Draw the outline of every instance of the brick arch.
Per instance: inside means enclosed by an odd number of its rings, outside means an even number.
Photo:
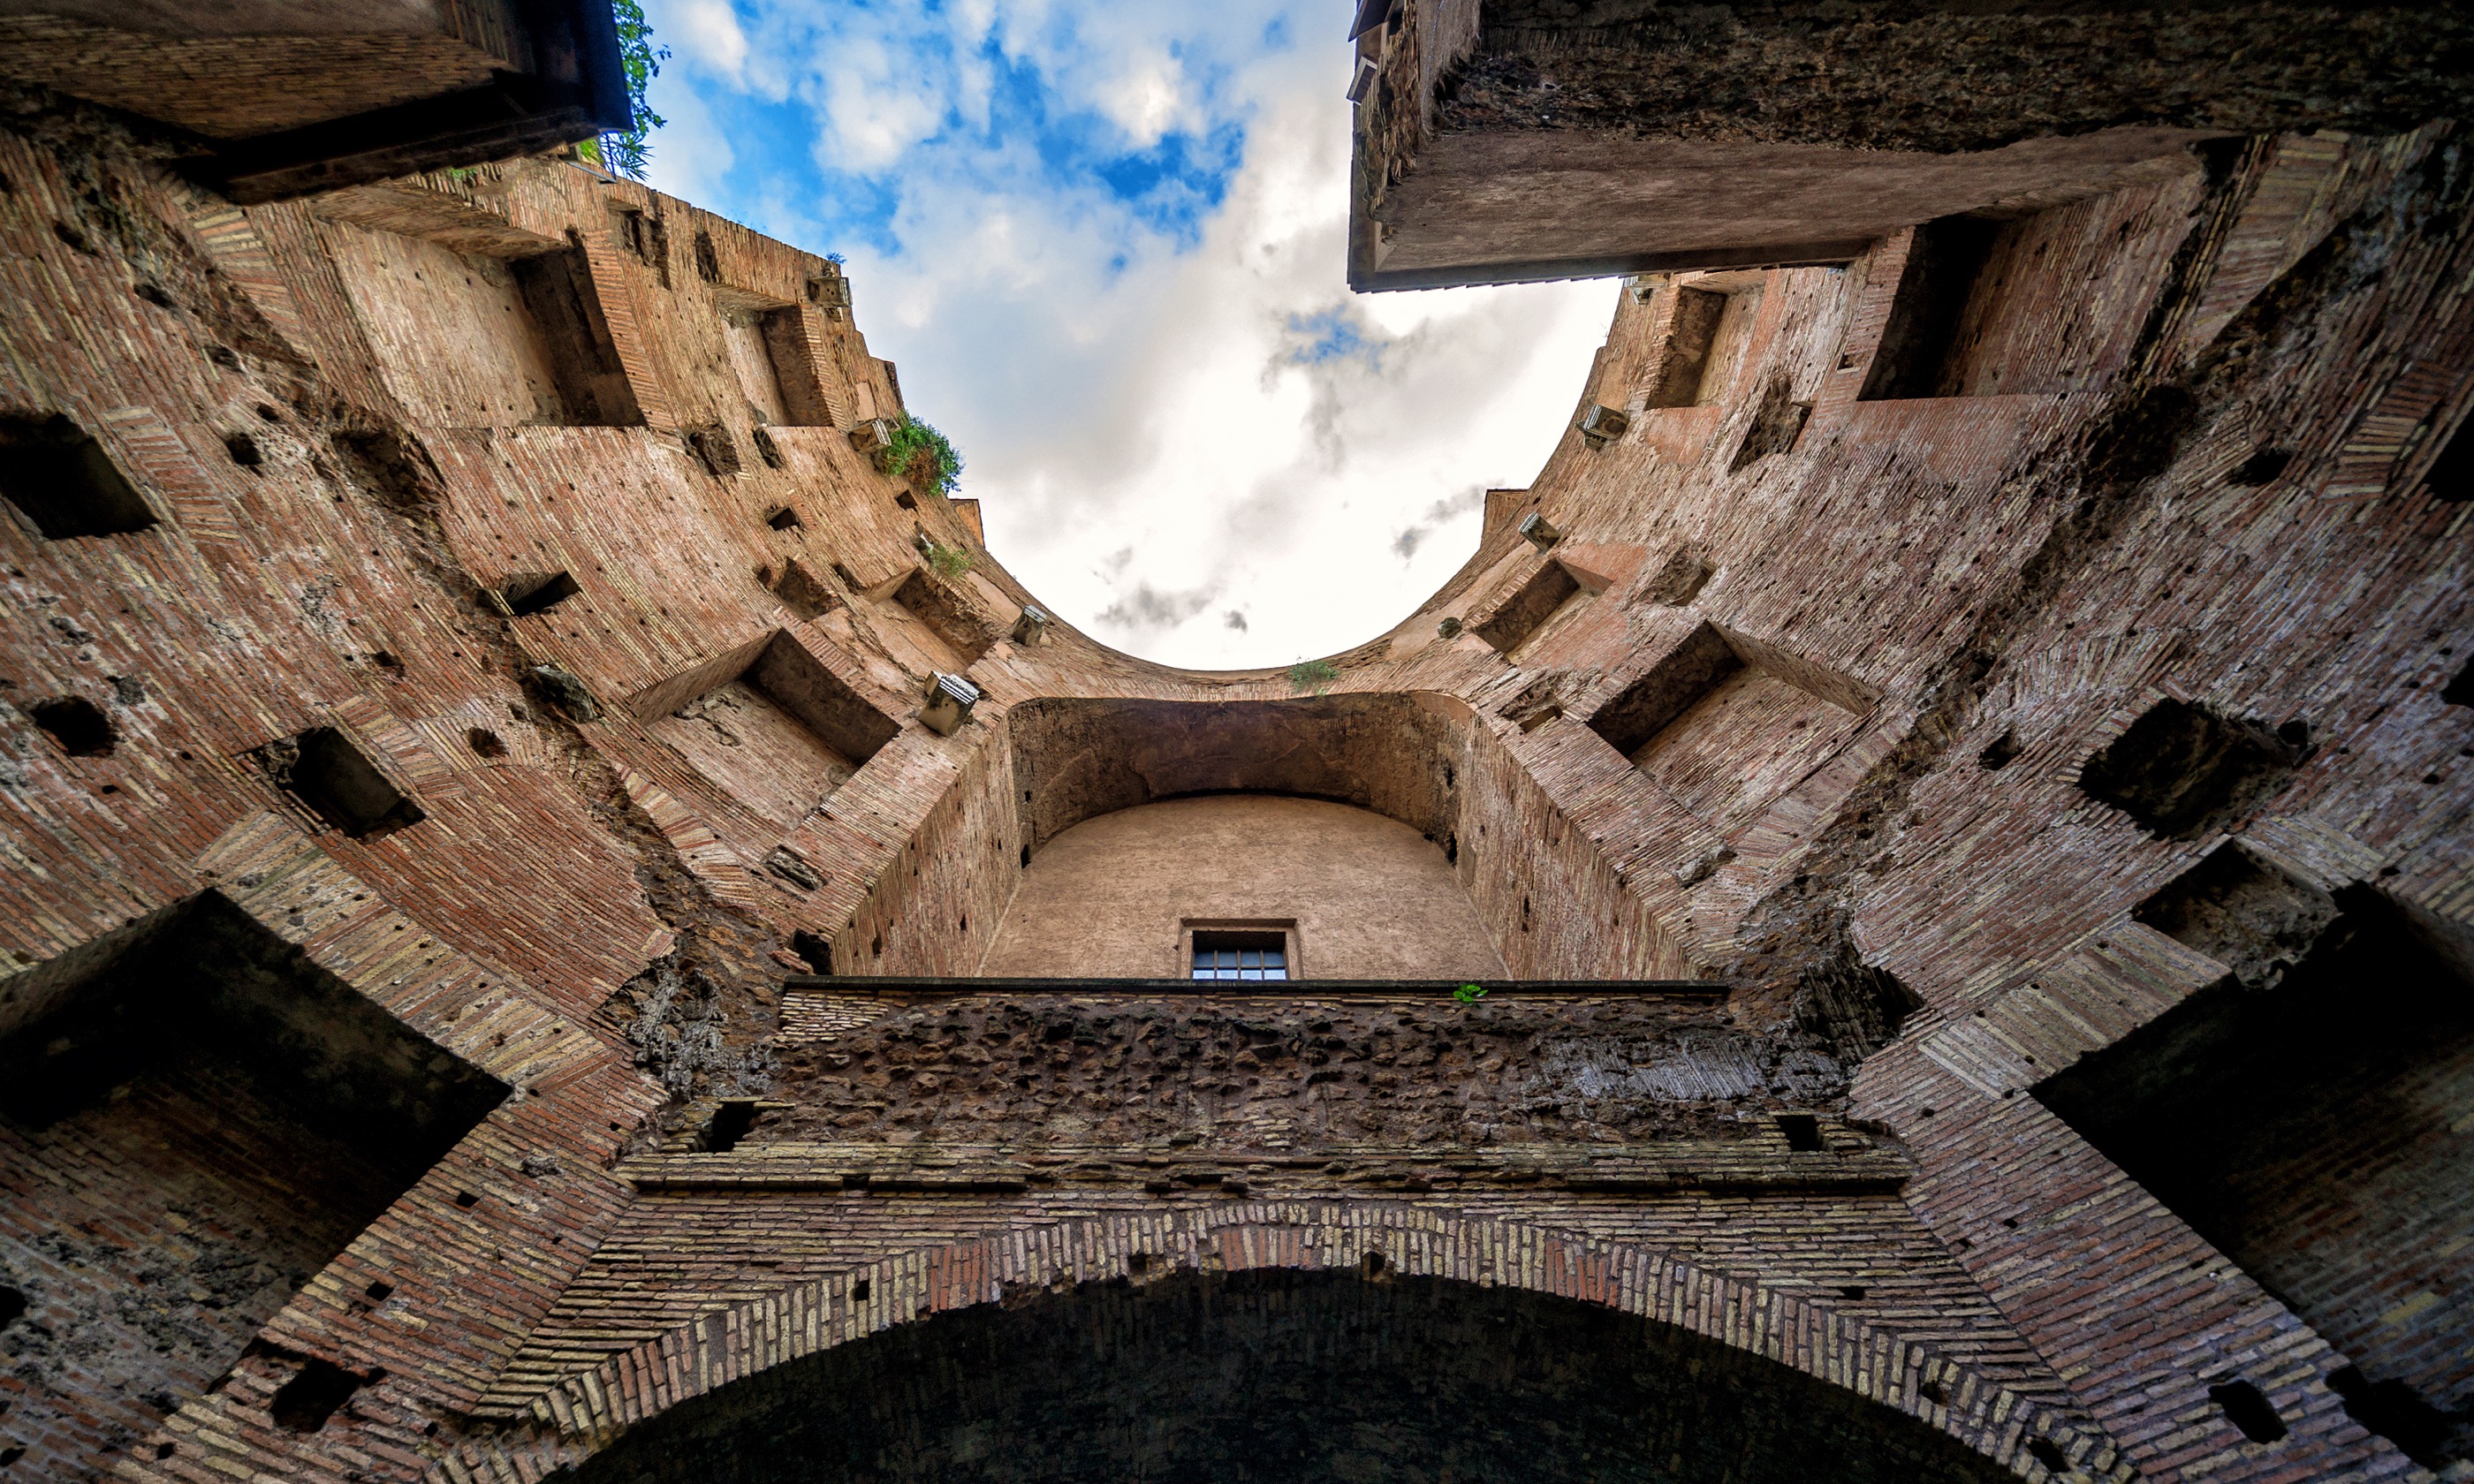
[[[1088,1218],[995,1233],[973,1241],[906,1250],[835,1276],[786,1286],[759,1299],[707,1313],[566,1378],[532,1401],[522,1432],[466,1448],[431,1466],[424,1484],[530,1484],[555,1469],[579,1465],[634,1427],[732,1382],[908,1322],[1030,1294],[1124,1279],[1139,1283],[1176,1272],[1365,1269],[1369,1253],[1380,1253],[1384,1271],[1518,1289],[1605,1305],[1747,1352],[1912,1416],[2031,1481],[2054,1477],[2033,1453],[2057,1448],[2079,1477],[2123,1484],[2137,1476],[2109,1438],[2037,1397],[2015,1390],[1929,1346],[1787,1292],[1703,1269],[1652,1247],[1587,1236],[1529,1223],[1385,1204],[1257,1202]],[[1917,1388],[1937,1383],[1947,1403],[1927,1402]]]

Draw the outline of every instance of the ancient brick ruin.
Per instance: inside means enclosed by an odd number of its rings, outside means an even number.
[[[2365,1480],[2474,1477],[2474,630],[2465,418],[2474,405],[2474,195],[2449,18],[2398,7],[2360,22],[2400,80],[2376,95],[2270,56],[2127,124],[1971,93],[1948,133],[1761,135],[1762,69],[1681,122],[1652,107],[1689,45],[1627,11],[1415,0],[1360,14],[1359,246],[1415,282],[1632,268],[1565,438],[1530,488],[1492,493],[1481,546],[1443,590],[1317,684],[1151,665],[1048,619],[982,544],[976,507],[879,466],[904,394],[838,265],[570,159],[538,155],[348,182],[251,176],[128,88],[136,41],[88,92],[56,51],[12,72],[0,169],[0,1480],[673,1481],[1179,1478]],[[1907,183],[1757,223],[1757,157],[1693,209],[1735,237],[1641,225],[1618,254],[1452,188],[1572,157],[1654,196],[1658,145],[1728,136],[1865,159]],[[438,148],[426,114],[396,141],[288,135],[293,163]],[[1219,953],[1280,956],[1285,981],[1193,979]],[[1904,34],[1955,70],[1991,38]],[[1749,6],[1728,57],[1783,57]],[[1880,36],[1788,29],[1847,58]]]

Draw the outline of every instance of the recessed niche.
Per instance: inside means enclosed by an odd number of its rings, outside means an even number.
[[[2124,262],[2126,239],[2117,218],[2094,203],[2084,201],[2028,215],[1999,220],[1965,216],[1939,219],[1916,227],[1860,395],[1862,401],[2053,394],[2098,389],[2126,362],[2144,319],[2142,291],[2166,271],[2163,258]],[[2107,312],[2063,313],[2054,306],[2078,301],[2089,283],[2117,282],[2132,296]]]
[[[685,443],[710,475],[718,478],[736,475],[741,471],[742,464],[735,440],[727,426],[716,422],[688,429],[684,434]]]
[[[2228,717],[2197,705],[2168,697],[2141,715],[2121,736],[2083,764],[2078,784],[2087,794],[2126,813],[2160,838],[2195,839],[2227,826],[2280,793],[2310,751],[2307,726],[2292,721],[2273,731],[2257,721]]]
[[[1769,377],[1751,422],[1729,466],[1730,473],[1738,472],[1764,458],[1793,450],[1811,411],[1810,402],[1794,400],[1787,376],[1776,372]]]
[[[787,532],[802,528],[802,521],[795,509],[786,505],[774,509],[764,517],[767,527],[777,532]]]
[[[147,529],[157,523],[156,514],[119,470],[98,442],[66,417],[0,413],[0,493],[47,539],[117,535]]]
[[[2135,920],[2225,965],[2240,984],[2254,991],[2273,988],[2311,950],[2340,916],[2332,895],[2293,879],[2256,859],[2235,843],[2222,845],[2139,905]]]
[[[771,589],[802,621],[815,618],[840,605],[841,601],[836,590],[796,558],[786,560],[779,575],[772,579]]]
[[[457,426],[635,426],[645,420],[607,322],[585,251],[572,241],[563,246],[504,232],[482,251],[462,251],[445,242],[338,221],[324,223],[334,262],[364,324],[420,327],[421,334],[380,331],[370,336],[389,386],[422,422]],[[439,345],[454,345],[457,354],[438,355]],[[482,244],[459,237],[461,247]]]
[[[84,698],[71,696],[35,704],[28,707],[28,715],[66,754],[73,756],[109,756],[117,743],[117,733],[107,713]]]
[[[1675,289],[1675,312],[1662,354],[1642,404],[1651,408],[1687,408],[1702,404],[1702,389],[1722,389],[1727,378],[1710,373],[1716,358],[1724,353],[1722,327],[1734,301],[1731,295],[1715,295],[1708,289]]]
[[[325,824],[353,838],[374,838],[424,822],[426,812],[397,785],[339,728],[322,727],[261,746],[251,754],[272,781],[292,794]]]
[[[1589,728],[1723,836],[1747,824],[1856,736],[1873,699],[1851,681],[1702,624],[1589,719]]]
[[[958,660],[957,669],[966,668],[983,656],[1003,634],[996,623],[968,596],[954,584],[916,567],[893,593],[893,601],[950,648]]]
[[[2462,1113],[2474,1103],[2474,988],[2375,892],[2357,886],[2327,894],[2293,882],[2263,894],[2248,865],[2211,858],[2186,876],[2140,909],[2143,917],[2172,924],[2234,972],[2036,1088],[2035,1096],[2356,1365],[2347,1409],[2435,1472],[2474,1454],[2474,1428],[2450,1421],[2474,1416],[2474,1378],[2459,1359],[2474,1345],[2474,1292],[2463,1281],[2464,1254],[2474,1250],[2474,1204],[2465,1199],[2474,1135]],[[2229,1422],[2258,1442],[2271,1428],[2246,1400],[2219,1397]],[[2222,905],[2199,916],[2186,904],[2194,894]]]
[[[1492,647],[1508,655],[1540,634],[1565,607],[1580,600],[1587,589],[1574,574],[1560,562],[1548,560],[1514,592],[1499,603],[1472,631]]]
[[[576,425],[618,426],[641,425],[644,419],[608,326],[583,248],[574,246],[521,259],[512,264],[512,273],[534,331],[546,353],[568,422]]]
[[[793,827],[899,732],[898,723],[876,708],[788,633],[778,633],[765,642],[676,682],[651,688],[630,705],[650,730],[747,809],[783,830]]]
[[[10,1430],[19,1436],[96,1434],[108,1450],[122,1451],[226,1373],[271,1317],[506,1097],[509,1089],[407,1027],[221,896],[208,893],[22,976],[0,992],[0,1178],[10,1189],[44,1191],[40,1201],[0,1203],[0,1260],[43,1328],[13,1347]],[[322,1420],[318,1398],[296,1392],[276,1418],[280,1425]]]
[[[502,583],[499,591],[511,616],[528,616],[547,611],[582,591],[570,573],[560,571],[551,573],[513,574]]]
[[[791,426],[832,426],[836,420],[824,388],[816,348],[810,340],[801,309],[745,290],[717,285],[714,294],[720,307],[727,352],[744,398],[764,423]]]
[[[364,1384],[363,1378],[322,1358],[310,1357],[294,1376],[278,1389],[269,1405],[269,1414],[279,1426],[295,1433],[310,1434],[320,1431],[334,1413]]]
[[[1859,399],[1868,400],[1922,398],[1959,395],[1966,371],[1965,347],[1960,341],[1961,326],[2002,224],[1991,220],[1950,216],[1916,227],[1887,320]]]

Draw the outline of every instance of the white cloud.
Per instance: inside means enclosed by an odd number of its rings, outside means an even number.
[[[1198,668],[1280,664],[1359,644],[1403,618],[1461,563],[1475,541],[1482,489],[1528,482],[1568,419],[1615,297],[1606,283],[1358,297],[1345,290],[1347,50],[1321,4],[1160,6],[1136,0],[972,0],[934,13],[901,6],[749,9],[750,48],[770,55],[817,119],[812,135],[762,144],[864,176],[890,203],[870,227],[828,201],[762,183],[758,140],[740,137],[738,174],[691,180],[666,167],[697,165],[710,152],[657,153],[661,183],[807,248],[848,253],[861,324],[877,353],[898,360],[911,410],[951,433],[970,461],[962,492],[982,498],[992,552],[1062,617],[1107,644]],[[1055,140],[1014,126],[1023,77],[1036,77],[1043,118],[1102,118],[1139,146],[1242,125],[1245,153],[1220,204],[1183,234],[1088,178],[1058,174]],[[686,81],[720,113],[716,86],[753,97],[759,90],[692,69]],[[1278,24],[1303,39],[1290,49],[1265,43]]]
[[[748,53],[748,42],[727,0],[683,0],[671,12],[676,29],[673,50],[734,79],[742,75]]]

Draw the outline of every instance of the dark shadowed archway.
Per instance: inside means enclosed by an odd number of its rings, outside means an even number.
[[[1691,1331],[1567,1298],[1439,1279],[1258,1269],[1231,1274],[1178,1272],[1146,1284],[1116,1281],[937,1315],[778,1366],[688,1401],[632,1430],[576,1470],[575,1484],[791,1484],[825,1479],[892,1484],[1085,1480],[1289,1484],[1311,1480],[1727,1484],[1972,1484],[2009,1477],[1997,1464],[1901,1412]]]

